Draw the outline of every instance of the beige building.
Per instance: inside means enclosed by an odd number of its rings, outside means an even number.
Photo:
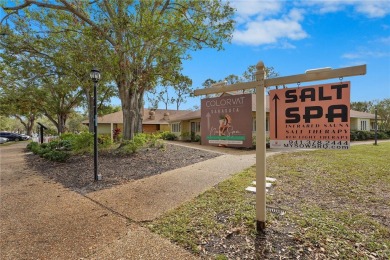
[[[350,110],[350,129],[353,130],[368,131],[375,130],[375,115],[370,113],[362,112],[358,111]]]
[[[143,133],[154,133],[160,131],[170,131],[176,135],[179,140],[190,140],[192,135],[193,137],[201,134],[200,124],[201,120],[201,111],[177,110],[168,110],[158,109],[156,110],[144,109],[143,116]],[[98,118],[98,134],[109,134],[113,139],[113,133],[116,128],[123,130],[123,114],[121,110]],[[351,121],[351,130],[369,131],[374,130],[375,120],[375,115],[368,113],[351,110],[350,113]],[[254,93],[252,96],[252,131],[254,135],[256,131],[256,104],[255,100],[256,96]],[[267,137],[269,134],[269,100],[266,99],[266,125]],[[83,124],[88,124],[88,121],[84,121]]]
[[[188,133],[195,132],[195,135],[200,135],[201,130],[200,127],[201,115],[201,111],[197,110],[176,118],[174,120],[170,120],[170,131],[172,132],[181,139],[183,139],[183,133],[187,132]],[[349,129],[354,130],[369,131],[374,130],[375,120],[375,115],[373,114],[351,110],[350,111],[350,121],[351,125]],[[256,132],[256,96],[254,93],[252,96],[252,128],[253,136]],[[269,136],[269,100],[267,97],[266,102],[266,128],[267,136]]]
[[[144,109],[143,114],[143,133],[154,133],[160,131],[171,131],[171,127],[169,124],[170,120],[174,120],[178,117],[189,113],[192,111],[184,110],[169,110],[155,109],[157,110]],[[120,129],[123,133],[123,114],[122,110],[117,112],[113,113],[102,116],[98,118],[98,125],[97,129],[99,134],[105,134],[110,135],[113,140],[113,134],[115,129]],[[89,124],[88,120],[82,122],[87,125]]]

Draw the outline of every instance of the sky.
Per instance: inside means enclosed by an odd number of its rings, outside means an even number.
[[[224,44],[224,51],[205,49],[191,53],[192,59],[183,63],[183,73],[193,79],[193,89],[203,88],[202,83],[209,78],[216,80],[220,80],[231,74],[242,76],[243,72],[251,65],[255,65],[262,60],[267,67],[273,67],[280,76],[303,74],[306,70],[327,67],[334,69],[367,64],[367,74],[363,76],[344,77],[342,81],[351,81],[351,102],[379,100],[390,97],[390,2],[378,0],[346,0],[278,1],[232,0],[231,5],[236,8],[235,20],[236,24],[231,43]],[[194,105],[200,106],[200,97],[195,98],[187,98],[187,102],[181,105],[180,109],[193,109]],[[340,82],[339,78],[325,81],[301,83],[300,87],[330,82]],[[175,109],[175,105],[170,105],[168,109]],[[292,84],[287,87],[297,87],[297,84]],[[158,108],[165,108],[161,102]]]
[[[385,98],[390,98],[390,0],[297,0],[293,1],[263,0],[230,0],[230,4],[237,10],[234,19],[236,23],[231,42],[224,44],[224,50],[204,49],[190,53],[193,59],[183,61],[183,74],[191,78],[193,82],[193,89],[203,88],[202,83],[209,78],[218,81],[232,74],[241,76],[248,67],[262,61],[266,67],[272,67],[281,76],[301,74],[310,69],[329,67],[334,69],[367,64],[367,74],[363,76],[345,77],[343,81],[351,81],[351,102],[381,100]],[[188,97],[179,109],[192,109],[196,106],[200,106],[200,97]],[[339,78],[325,81],[301,83],[300,87],[324,83],[338,82]],[[119,98],[113,98],[112,105],[120,105]],[[168,109],[176,109],[175,104],[171,104]],[[165,108],[164,104],[160,103],[158,108]],[[291,84],[287,87],[297,87],[297,84]],[[149,106],[145,97],[145,107]]]

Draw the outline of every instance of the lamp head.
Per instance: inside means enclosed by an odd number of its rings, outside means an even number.
[[[97,68],[93,68],[90,73],[90,78],[91,78],[93,82],[98,82],[100,80],[101,76],[100,72]]]

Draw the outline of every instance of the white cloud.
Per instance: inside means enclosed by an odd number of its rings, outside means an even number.
[[[390,52],[380,51],[367,50],[363,50],[361,51],[360,51],[348,53],[343,54],[342,57],[348,59],[354,59],[371,58],[375,58],[390,57]]]
[[[287,41],[282,41],[284,40],[280,41],[274,44],[268,45],[264,48],[265,50],[272,49],[296,49],[296,46]]]
[[[325,13],[336,12],[344,10],[348,7],[352,7],[356,12],[364,15],[370,18],[378,18],[383,17],[390,14],[390,5],[388,0],[320,0],[316,1],[301,1],[300,4],[302,6],[308,6],[315,7],[319,13]]]
[[[274,48],[294,48],[295,46],[290,42],[306,38],[308,35],[302,26],[304,18],[304,14],[317,13],[324,13],[344,11],[353,9],[356,12],[371,18],[383,17],[390,14],[390,7],[389,0],[325,0],[307,1],[309,0],[293,1],[265,0],[232,0],[231,4],[236,10],[236,29],[233,35],[233,43],[245,45],[257,46],[264,45],[273,45],[267,47]]]
[[[253,46],[267,44],[272,44],[277,42],[280,40],[284,40],[288,39],[293,40],[297,40],[302,39],[307,37],[307,33],[303,29],[300,23],[303,19],[302,11],[297,9],[292,9],[288,15],[283,16],[278,19],[275,18],[271,19],[266,19],[261,15],[252,20],[248,22],[240,28],[237,28],[233,35],[233,42],[240,44],[253,45]],[[283,45],[287,46],[287,42]]]
[[[250,20],[253,15],[257,17],[262,16],[269,16],[277,13],[281,11],[282,7],[282,2],[276,1],[268,1],[248,0],[237,0],[230,3],[236,9],[237,21],[240,22],[244,22]]]
[[[356,10],[361,13],[366,15],[369,17],[374,18],[379,17],[383,17],[389,14],[390,12],[390,5],[389,1],[358,1],[356,5]]]
[[[390,45],[390,35],[389,37],[386,37],[380,38],[376,41],[385,45]]]

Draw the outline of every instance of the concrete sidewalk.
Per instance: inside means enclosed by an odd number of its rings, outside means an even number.
[[[122,215],[135,221],[149,221],[159,217],[168,210],[173,209],[190,200],[221,182],[231,177],[232,175],[252,166],[256,163],[255,150],[241,150],[223,147],[203,146],[192,143],[186,143],[170,142],[175,145],[181,145],[214,152],[222,154],[221,156],[181,168],[169,171],[162,174],[153,176],[135,181],[108,189],[94,192],[86,195],[90,199],[115,211]],[[285,152],[279,149],[268,149],[267,156],[277,153]]]
[[[0,147],[0,175],[1,179],[0,188],[0,259],[172,259],[172,257],[179,259],[197,259],[191,254],[185,250],[156,235],[123,217],[83,196],[61,186],[44,178],[30,170],[25,163],[23,155],[26,143],[21,143]]]
[[[255,155],[243,155],[239,156],[226,154],[218,157],[181,168],[169,171],[162,174],[153,176],[135,181],[108,189],[87,194],[86,196],[99,203],[135,221],[143,221],[152,220],[158,217],[169,209],[175,208],[231,176],[231,175],[251,166],[255,163]]]

